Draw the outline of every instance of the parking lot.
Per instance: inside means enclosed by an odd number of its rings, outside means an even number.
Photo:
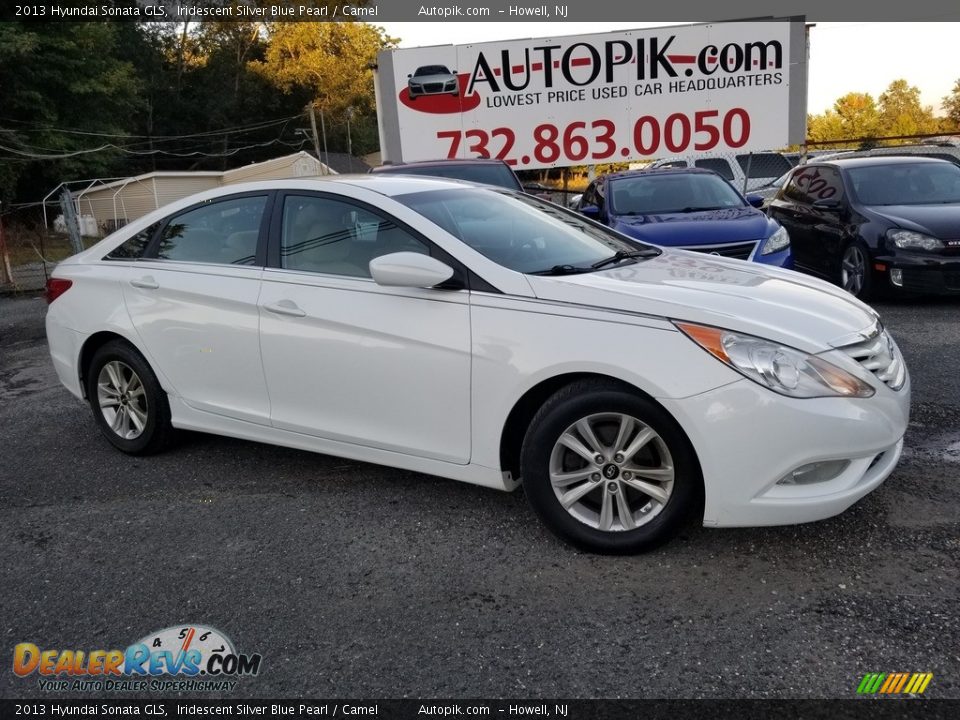
[[[17,642],[52,648],[122,648],[155,630],[182,623],[206,624],[225,632],[242,652],[263,654],[261,673],[240,682],[231,697],[766,697],[854,697],[860,678],[867,672],[933,672],[926,697],[960,698],[960,444],[960,299],[877,304],[908,360],[914,383],[913,413],[903,460],[882,488],[836,519],[803,526],[717,530],[691,526],[680,538],[648,555],[617,558],[581,554],[560,543],[538,522],[522,497],[409,472],[201,434],[186,434],[174,449],[149,459],[123,456],[100,437],[86,408],[59,385],[47,355],[41,298],[0,298],[0,630],[6,662]],[[22,679],[0,672],[0,697],[44,696],[34,677]]]

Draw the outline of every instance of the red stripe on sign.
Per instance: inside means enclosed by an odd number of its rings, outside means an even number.
[[[591,58],[573,58],[570,64],[573,66],[583,66],[591,64],[592,61]]]
[[[496,76],[500,76],[501,74],[501,69],[499,68],[494,68],[494,75]]]
[[[697,60],[695,55],[668,55],[667,57],[671,62],[678,63],[693,63]]]
[[[713,64],[714,64],[718,62],[718,57],[716,56],[711,56],[707,58],[707,62]]]
[[[543,70],[543,64],[541,63],[533,63],[531,67],[533,71],[539,71]]]

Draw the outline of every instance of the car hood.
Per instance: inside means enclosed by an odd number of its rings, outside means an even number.
[[[869,210],[900,227],[925,233],[941,239],[960,239],[960,204],[938,204],[936,205],[900,205],[868,206]]]
[[[761,212],[751,207],[742,207],[690,213],[615,216],[611,225],[617,230],[634,238],[655,244],[691,246],[751,241],[763,239],[769,235],[768,228],[771,221]]]
[[[821,352],[850,335],[873,327],[879,317],[873,310],[842,290],[823,281],[786,270],[687,251],[666,249],[660,256],[597,272],[563,276],[528,276],[535,296],[545,300],[650,315],[711,325],[770,339],[809,352]]]

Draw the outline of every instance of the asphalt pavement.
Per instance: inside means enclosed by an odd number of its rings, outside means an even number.
[[[538,522],[521,493],[508,494],[424,475],[304,452],[192,433],[163,455],[137,459],[120,454],[97,433],[88,409],[59,385],[50,362],[43,330],[44,302],[38,298],[0,299],[0,698],[48,697],[34,675],[23,680],[10,672],[13,647],[27,641],[44,648],[124,649],[153,631],[189,622],[215,627],[230,637],[239,651],[263,655],[261,673],[241,680],[229,697],[482,698],[852,698],[865,672],[933,672],[926,697],[960,698],[960,322],[960,300],[931,300],[877,305],[905,353],[914,382],[914,407],[903,460],[886,484],[839,517],[800,527],[714,530],[691,526],[677,540],[650,554],[624,558],[584,555],[555,540]]]

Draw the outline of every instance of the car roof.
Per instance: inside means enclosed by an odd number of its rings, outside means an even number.
[[[307,186],[322,192],[327,185],[349,185],[364,188],[391,197],[421,192],[459,188],[465,188],[508,192],[508,189],[453,179],[430,176],[391,174],[346,174],[256,181],[226,186],[217,189],[232,192],[243,192],[261,190],[295,188],[301,189]]]
[[[442,159],[385,164],[372,169],[371,172],[375,173],[380,172],[402,172],[401,168],[410,167],[435,167],[457,165],[470,165],[485,164],[506,165],[505,161],[491,158],[453,158],[451,159]]]
[[[646,176],[688,174],[705,174],[718,175],[713,171],[707,168],[687,167],[661,167],[659,168],[647,168],[623,171],[608,174],[602,177],[607,180],[611,180],[631,177]]]
[[[830,165],[841,169],[855,167],[906,164],[953,164],[946,160],[918,155],[907,155],[903,156],[879,154],[868,156],[841,158],[826,160],[817,160],[800,167],[806,167],[810,165]]]

